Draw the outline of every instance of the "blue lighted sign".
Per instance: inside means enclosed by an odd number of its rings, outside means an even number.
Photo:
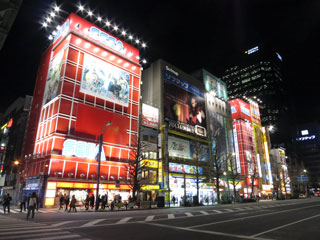
[[[297,138],[296,137],[296,141],[301,141],[312,140],[316,138],[315,135],[310,135],[312,136],[308,136]]]
[[[118,41],[115,37],[111,36],[95,27],[91,27],[89,30],[89,35],[94,39],[101,42],[103,44],[116,50],[117,51],[122,52],[124,49],[123,43],[119,40]]]
[[[99,146],[98,144],[90,143],[82,141],[78,141],[71,139],[66,139],[63,145],[62,154],[62,155],[69,156],[75,156],[80,158],[95,159],[97,155],[99,150]],[[102,149],[101,156],[101,160],[103,161],[107,160],[106,159],[103,147]]]
[[[60,36],[66,33],[69,29],[69,19],[66,20],[66,21],[61,27],[57,33],[54,38],[54,42],[53,40],[54,44],[56,40],[59,39]]]

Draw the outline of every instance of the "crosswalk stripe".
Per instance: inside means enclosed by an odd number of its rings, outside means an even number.
[[[59,231],[57,232],[58,231],[54,232],[43,233],[37,234],[31,234],[23,235],[24,238],[29,239],[37,237],[43,237],[53,235],[57,236],[55,235],[60,234],[67,234],[70,232],[63,231]],[[6,240],[15,239],[17,239],[17,236],[9,236],[5,237]]]
[[[106,219],[96,219],[98,220],[91,221],[81,226],[82,227],[88,227],[93,226],[98,223],[103,221]]]
[[[77,221],[62,221],[64,222],[55,223],[57,224],[52,224],[51,227],[57,227],[70,223],[75,222]]]
[[[186,212],[185,215],[187,215],[189,217],[193,216],[193,214],[189,212]]]
[[[131,217],[127,217],[125,218],[124,218],[117,222],[116,224],[122,224],[127,222],[131,219],[133,218]]]
[[[204,211],[200,211],[200,213],[204,215],[207,215],[210,214]]]
[[[234,208],[234,209],[239,211],[243,211],[245,209],[239,208]]]
[[[0,236],[7,235],[21,234],[28,233],[33,233],[34,231],[35,230],[20,231],[16,231],[9,230],[7,231],[2,231],[0,232]],[[50,229],[43,229],[37,230],[37,234],[39,232],[53,231],[57,231],[60,230],[56,228],[52,228]]]
[[[174,214],[168,214],[168,219],[174,219],[175,218]]]
[[[222,209],[228,212],[234,212],[234,210],[230,209]]]
[[[0,209],[0,213],[4,213],[3,210]]]
[[[222,211],[216,210],[211,210],[214,212],[218,213],[222,213]]]
[[[152,221],[154,219],[154,215],[150,216],[147,216],[145,220],[146,221]]]
[[[10,213],[12,213],[16,214],[20,212],[21,211],[18,212],[12,209],[11,208]]]
[[[48,211],[40,210],[39,211],[39,212],[44,213],[50,213]]]
[[[4,228],[5,227],[1,228],[1,231],[12,230],[17,231],[21,230],[36,229],[46,229],[49,227],[47,226],[35,226],[29,225],[26,225],[22,226],[6,226],[8,227]]]

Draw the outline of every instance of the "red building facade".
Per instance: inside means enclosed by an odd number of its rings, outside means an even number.
[[[101,167],[102,193],[120,194],[123,198],[127,198],[130,188],[128,183],[130,179],[127,166],[128,159],[132,158],[134,147],[137,143],[141,69],[139,63],[139,50],[106,32],[98,27],[72,13],[60,28],[52,44],[43,55],[38,72],[34,95],[24,148],[24,156],[22,168],[24,172],[25,190],[37,189],[44,199],[47,206],[53,205],[57,195],[62,193],[75,194],[79,202],[96,187],[97,175],[97,163],[95,159],[98,151],[98,137],[107,122],[113,122],[107,128],[103,138],[103,147]]]

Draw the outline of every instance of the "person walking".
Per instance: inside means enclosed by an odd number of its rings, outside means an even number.
[[[28,198],[25,192],[21,198],[20,209],[20,211],[21,213],[23,208],[25,212],[26,210],[26,205]]]
[[[59,201],[60,205],[59,210],[63,209],[64,201],[65,198],[64,195],[61,194]]]
[[[106,206],[107,200],[107,194],[106,194],[102,196],[102,203],[101,207],[104,211]]]
[[[94,202],[95,198],[93,193],[90,197],[90,206],[92,210],[94,206]]]
[[[89,195],[88,193],[85,200],[85,209],[88,210],[89,208],[89,204],[90,200]]]
[[[68,209],[68,208],[70,201],[69,195],[66,195],[65,200],[65,211],[69,210]]]
[[[37,203],[36,206],[36,210],[38,211],[40,207],[41,201],[41,199],[40,194],[36,194]]]
[[[4,195],[3,202],[2,200],[4,210],[4,214],[6,213],[6,209],[8,209],[8,213],[10,213],[10,203],[12,200],[12,199],[9,193],[6,195]]]
[[[30,197],[28,204],[28,212],[26,218],[27,219],[29,219],[30,213],[31,211],[32,213],[32,219],[34,218],[34,214],[37,204],[37,197],[35,192],[33,192]]]
[[[75,195],[73,195],[71,201],[69,211],[70,213],[72,208],[74,212],[77,212],[76,205],[76,200]]]
[[[173,206],[175,206],[176,199],[174,195],[173,194],[172,199]]]

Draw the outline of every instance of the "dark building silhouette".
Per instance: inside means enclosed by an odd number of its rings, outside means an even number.
[[[289,128],[283,124],[285,121],[285,117],[288,116],[288,92],[283,78],[282,67],[282,58],[279,53],[266,47],[261,46],[257,46],[244,52],[233,66],[225,70],[221,79],[227,83],[228,93],[230,99],[241,98],[244,96],[259,102],[260,108],[262,125],[266,126],[271,125],[275,127],[274,132],[271,136],[272,144],[277,144],[281,146],[286,140],[286,136],[288,136]]]

